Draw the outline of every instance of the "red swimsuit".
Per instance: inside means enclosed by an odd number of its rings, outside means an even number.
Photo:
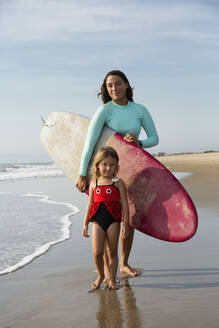
[[[120,195],[119,190],[113,183],[112,185],[98,186],[98,181],[96,181],[96,186],[93,192],[94,194],[94,199],[89,212],[89,220],[97,222],[105,232],[112,223],[117,221],[121,221],[121,210]]]

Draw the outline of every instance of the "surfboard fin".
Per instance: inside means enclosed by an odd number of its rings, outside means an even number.
[[[57,124],[56,123],[55,121],[53,124],[47,124],[47,123],[42,116],[41,114],[40,119],[41,117],[41,121],[43,125],[43,126],[48,127],[53,127]]]
[[[41,117],[41,121],[43,125],[43,126],[47,126],[48,128],[48,125],[42,116],[41,114],[40,119]]]

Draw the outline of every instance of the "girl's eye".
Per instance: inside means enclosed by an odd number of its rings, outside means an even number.
[[[107,194],[109,194],[113,191],[112,190],[111,188],[107,188],[106,191]]]
[[[98,187],[98,189],[96,189],[96,193],[99,194],[101,193],[101,191]]]

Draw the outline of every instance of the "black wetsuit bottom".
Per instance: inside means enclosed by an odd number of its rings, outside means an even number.
[[[109,212],[104,202],[100,202],[100,203],[99,207],[97,211],[92,218],[92,222],[93,221],[97,222],[100,227],[106,232],[111,224],[115,222],[119,222],[118,220],[114,219],[112,215]]]

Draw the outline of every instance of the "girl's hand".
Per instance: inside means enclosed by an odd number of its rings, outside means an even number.
[[[125,239],[127,238],[130,232],[130,228],[128,223],[122,223],[122,233],[121,231],[122,235],[122,238]]]
[[[84,192],[86,188],[87,184],[87,180],[86,176],[79,176],[78,180],[76,184],[76,186],[80,192]]]
[[[88,238],[89,237],[88,232],[88,225],[84,225],[83,229],[83,233],[82,233],[84,237]]]
[[[139,146],[140,145],[138,140],[135,135],[127,133],[124,137],[125,140],[129,142],[132,142],[138,145]]]

